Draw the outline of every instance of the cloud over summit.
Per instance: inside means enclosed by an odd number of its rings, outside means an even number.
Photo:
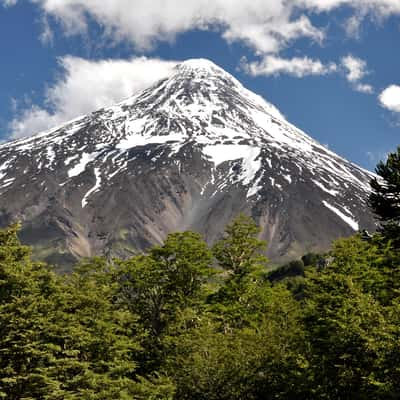
[[[329,56],[323,61],[316,56],[293,51],[301,38],[308,44],[316,44],[322,47],[329,41],[329,27],[318,25],[314,16],[346,8],[347,24],[342,24],[343,34],[357,34],[361,23],[366,19],[381,21],[393,15],[400,15],[400,0],[184,0],[26,0],[40,9],[43,23],[42,43],[52,43],[52,29],[56,26],[66,35],[86,35],[94,21],[102,30],[101,38],[111,39],[113,43],[128,42],[141,52],[151,51],[161,42],[172,41],[180,34],[194,30],[214,30],[228,43],[238,42],[248,49],[249,60],[243,59],[241,64],[242,70],[253,76],[271,76],[288,75],[298,78],[336,74],[345,78],[353,90],[370,94],[374,92],[372,85],[363,81],[369,72],[366,61],[350,54],[335,54],[332,61]],[[149,85],[169,72],[174,63],[152,58],[134,58],[130,60],[112,60],[94,61],[65,55],[59,60],[64,73],[53,86],[45,90],[45,106],[34,105],[20,109],[10,126],[13,138],[31,134],[116,102]],[[380,104],[392,110],[397,108],[392,90],[380,96]],[[0,0],[0,5],[11,7],[23,0]]]
[[[76,57],[66,56],[58,61],[63,70],[63,74],[55,84],[46,90],[45,101],[49,107],[45,108],[34,105],[23,109],[10,125],[11,137],[17,138],[31,135],[58,125],[82,115],[103,107],[112,105],[148,87],[157,81],[170,75],[177,62],[141,57],[128,60],[114,60],[92,61]]]

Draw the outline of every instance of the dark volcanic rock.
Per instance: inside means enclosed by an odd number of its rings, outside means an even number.
[[[269,242],[268,256],[275,261],[287,260],[307,252],[326,250],[333,239],[353,234],[358,229],[375,229],[374,220],[366,205],[371,174],[331,152],[286,121],[276,108],[245,88],[229,74],[207,60],[190,60],[177,66],[173,76],[113,107],[106,108],[34,137],[4,144],[0,148],[0,224],[4,226],[17,219],[23,222],[22,239],[33,246],[38,257],[49,261],[69,263],[81,257],[100,255],[125,257],[162,241],[169,232],[190,229],[203,232],[210,243],[221,234],[225,225],[240,212],[252,215],[262,228],[262,237]]]

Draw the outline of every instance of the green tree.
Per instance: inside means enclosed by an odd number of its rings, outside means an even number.
[[[328,272],[333,271],[349,276],[359,285],[361,285],[363,292],[370,294],[383,305],[387,305],[400,294],[400,255],[397,249],[380,234],[375,234],[370,240],[366,241],[359,235],[344,239],[334,242],[331,254],[331,261],[328,267],[326,268]]]
[[[277,271],[274,279],[266,273],[265,242],[258,239],[259,229],[249,217],[241,216],[227,226],[225,236],[210,250],[198,234],[186,232],[169,235],[164,244],[126,261],[115,261],[111,264],[100,258],[83,261],[67,276],[56,275],[47,265],[32,262],[29,248],[20,245],[17,225],[0,232],[0,398],[15,400],[98,400],[115,399],[186,400],[211,400],[348,399],[398,399],[400,376],[400,252],[391,239],[379,233],[365,240],[361,235],[335,241],[321,269],[318,255],[310,255]]]
[[[304,343],[301,333],[300,312],[300,305],[283,286],[266,287],[265,300],[252,312],[258,314],[258,326],[246,327],[236,327],[221,331],[217,316],[213,315],[203,316],[197,328],[180,336],[176,341],[175,347],[176,355],[169,360],[169,373],[176,383],[177,399],[205,400],[278,399],[297,398],[296,394],[301,392],[300,385],[307,365],[300,352]]]
[[[354,399],[387,398],[384,391],[385,379],[380,372],[386,347],[390,342],[387,332],[388,325],[385,319],[384,310],[372,296],[364,293],[351,277],[332,272],[328,274],[324,273],[309,278],[307,282],[308,295],[304,319],[307,335],[307,340],[311,346],[311,361],[313,372],[313,380],[310,384],[310,398],[322,398],[333,399],[350,398]]]
[[[212,249],[215,258],[217,262],[218,267],[224,271],[225,281],[223,286],[218,295],[219,301],[224,297],[228,300],[236,301],[245,290],[245,287],[260,274],[265,273],[268,260],[263,254],[266,249],[266,243],[258,238],[260,230],[251,217],[241,214],[229,224],[226,226],[223,238],[216,242]]]
[[[237,280],[239,281],[250,273],[255,271],[260,267],[265,267],[268,261],[263,253],[266,249],[266,243],[258,238],[260,229],[251,217],[241,214],[228,225],[225,229],[225,236],[215,244],[213,248],[213,253],[217,261],[219,266],[225,270]]]
[[[390,266],[392,255],[390,244],[381,241],[378,234],[368,243],[357,236],[347,239],[343,239],[336,242],[331,253],[331,262],[323,269],[306,272],[304,320],[306,339],[310,347],[309,359],[312,369],[312,378],[309,383],[310,391],[310,398],[338,399],[342,398],[365,399],[384,399],[397,398],[398,369],[388,367],[398,355],[399,347],[398,343],[399,325],[394,316],[395,303],[398,284],[392,285],[393,270]]]
[[[68,400],[128,399],[137,398],[171,399],[174,391],[173,384],[163,377],[144,379],[136,374],[137,363],[135,357],[141,350],[139,346],[140,328],[137,324],[137,318],[124,306],[116,303],[116,285],[115,274],[111,267],[101,259],[92,260],[82,264],[70,276],[57,276],[45,265],[31,262],[29,249],[20,244],[17,237],[18,226],[0,232],[0,397],[9,400],[29,399]]]
[[[376,168],[376,172],[379,178],[373,178],[371,181],[372,192],[369,197],[369,204],[371,208],[378,217],[381,222],[381,230],[385,236],[393,240],[398,246],[400,243],[400,146],[397,151],[389,154],[386,162],[380,161]]]
[[[132,355],[140,351],[140,329],[136,323],[137,317],[116,301],[116,283],[114,270],[101,257],[82,263],[76,267],[72,274],[64,277],[62,289],[54,299],[55,308],[50,315],[51,328],[43,334],[46,341],[54,344],[58,359],[53,371],[59,376],[63,376],[63,389],[73,398],[103,399],[112,398],[128,398],[135,389],[134,381],[137,364]]]
[[[226,227],[224,237],[215,244],[212,250],[218,266],[222,272],[220,276],[220,287],[217,292],[210,296],[209,301],[215,314],[220,316],[224,329],[228,329],[233,326],[247,325],[257,318],[257,314],[253,312],[255,307],[264,302],[264,296],[268,287],[266,270],[268,260],[263,254],[266,248],[266,243],[258,238],[260,229],[250,217],[244,215],[240,215]]]
[[[201,294],[202,285],[206,282],[213,273],[211,266],[212,257],[207,245],[202,239],[200,235],[192,232],[170,234],[162,246],[152,248],[147,255],[139,255],[127,261],[119,263],[121,268],[119,273],[120,295],[123,300],[133,312],[138,314],[142,324],[147,327],[153,336],[160,336],[170,322],[174,320],[178,310],[191,306],[198,301]]]
[[[128,307],[134,315],[138,315],[140,323],[146,333],[141,343],[145,351],[141,353],[140,364],[140,372],[146,374],[158,371],[169,355],[170,335],[177,335],[184,325],[191,325],[196,317],[197,310],[204,305],[205,291],[205,284],[213,273],[211,266],[212,256],[207,244],[203,241],[200,235],[192,232],[184,232],[169,235],[163,245],[151,249],[147,255],[140,255],[119,263],[119,300]]]
[[[55,276],[43,265],[31,262],[29,248],[21,245],[16,234],[20,226],[16,225],[7,229],[0,231],[0,397],[11,400],[25,398],[38,398],[46,395],[48,391],[57,390],[57,382],[41,372],[51,354],[49,346],[41,340],[41,333],[47,324],[45,314],[51,302],[49,299],[57,288],[57,281]]]

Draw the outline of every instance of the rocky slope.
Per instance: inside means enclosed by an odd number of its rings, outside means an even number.
[[[369,188],[370,173],[334,154],[289,123],[276,108],[242,86],[235,78],[208,60],[189,60],[177,66],[173,76],[118,104],[79,118],[53,130],[0,146],[0,225],[4,226],[17,219],[23,222],[22,239],[35,247],[38,256],[51,262],[69,263],[80,257],[101,254],[109,256],[126,256],[163,240],[168,232],[190,229],[202,232],[210,243],[214,241],[229,221],[240,212],[251,214],[262,227],[262,237],[269,242],[268,256],[275,261],[290,259],[307,251],[327,249],[332,239],[352,234],[360,228],[374,229],[374,220],[365,203]]]

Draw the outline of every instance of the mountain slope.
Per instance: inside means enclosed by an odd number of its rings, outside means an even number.
[[[223,229],[224,225],[240,212],[250,213],[263,228],[262,236],[270,243],[268,254],[274,261],[288,259],[306,251],[326,249],[333,238],[349,235],[360,228],[374,229],[374,221],[365,203],[371,174],[336,155],[287,122],[276,108],[242,86],[235,78],[208,60],[189,60],[177,66],[173,76],[118,104],[79,118],[53,130],[26,139],[4,144],[0,148],[0,224],[5,225],[17,219],[23,222],[22,239],[36,247],[38,256],[53,261],[70,262],[76,258],[98,254],[125,256],[162,240],[169,231],[193,229],[203,233],[211,243]]]

